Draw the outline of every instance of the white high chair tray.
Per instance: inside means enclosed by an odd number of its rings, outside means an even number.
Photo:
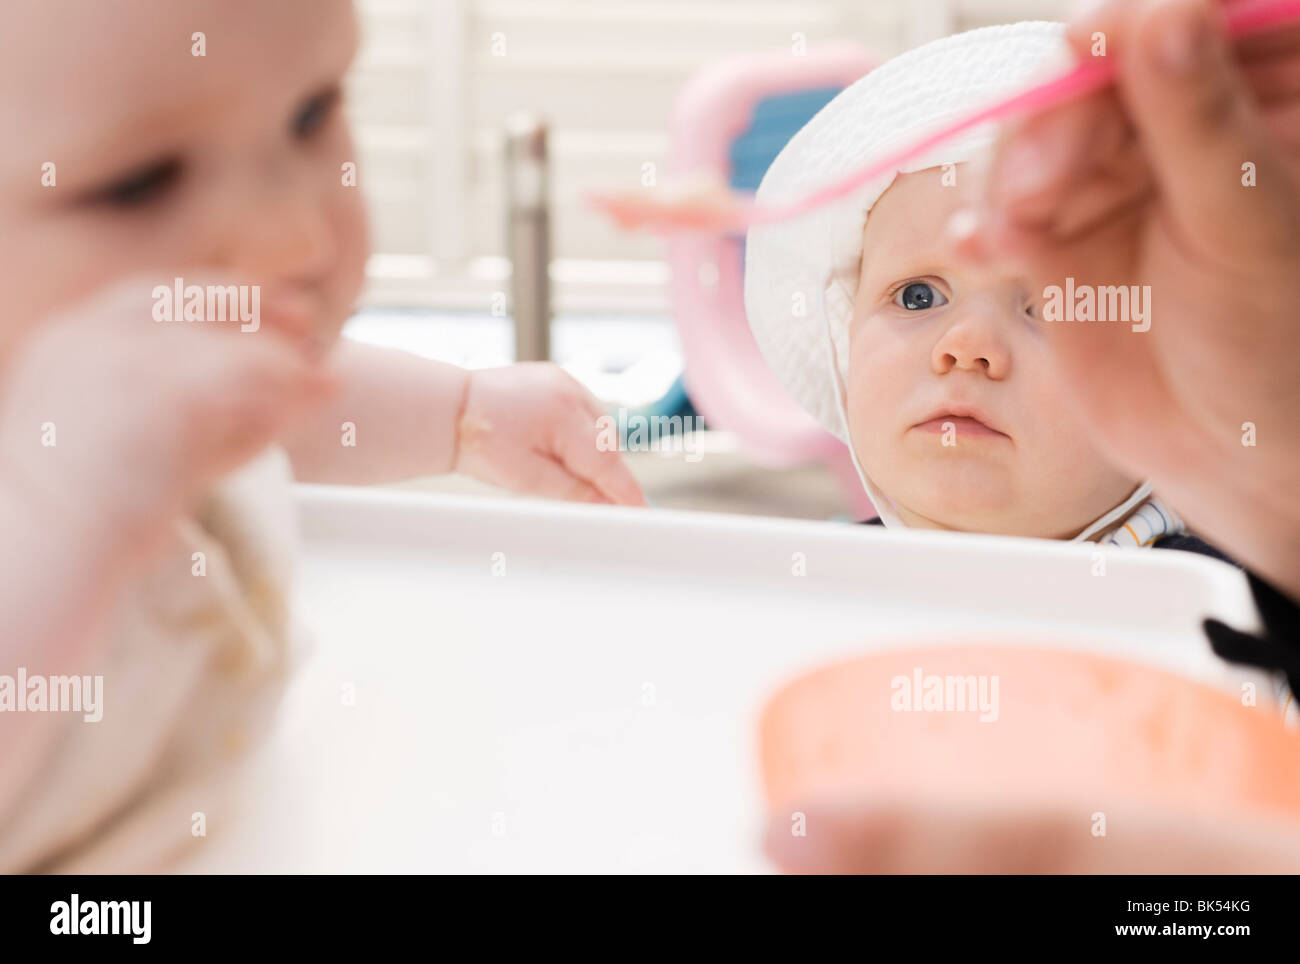
[[[1242,628],[1259,625],[1243,574],[1218,561],[1177,551],[1099,550],[1093,545],[693,513],[325,487],[301,487],[304,551],[296,605],[314,643],[290,685],[274,733],[248,766],[239,810],[183,869],[205,872],[762,872],[770,869],[759,847],[764,814],[757,754],[757,717],[767,697],[790,677],[827,661],[910,637],[931,642],[978,638],[1083,647],[1168,667],[1238,692],[1243,680],[1257,680],[1261,700],[1272,699],[1265,677],[1217,661],[1203,638],[1199,620],[1210,613]]]

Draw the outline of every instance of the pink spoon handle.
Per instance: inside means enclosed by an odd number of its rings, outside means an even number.
[[[793,202],[759,205],[749,201],[744,205],[739,220],[750,226],[791,219],[844,196],[877,177],[892,170],[931,148],[978,125],[1012,116],[1032,113],[1103,88],[1114,79],[1113,60],[1099,59],[1080,64],[1054,78],[978,110],[925,136],[921,139]],[[1224,6],[1224,20],[1229,37],[1238,38],[1258,33],[1280,24],[1300,21],[1300,0],[1245,0]]]
[[[981,124],[1024,113],[1029,113],[1105,87],[1115,75],[1111,61],[1099,60],[1079,65],[1059,76],[1004,100],[995,103],[940,128],[917,141],[791,203],[774,205],[752,206],[749,222],[754,225],[790,219],[844,196],[877,177],[898,167],[929,149]]]

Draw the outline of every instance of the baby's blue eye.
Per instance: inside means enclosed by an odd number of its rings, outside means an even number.
[[[933,285],[922,282],[914,282],[907,285],[899,291],[893,302],[907,310],[912,311],[923,310],[944,305],[948,301]]]

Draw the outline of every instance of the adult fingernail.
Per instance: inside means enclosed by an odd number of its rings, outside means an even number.
[[[988,259],[988,252],[984,250],[981,235],[984,220],[975,208],[969,207],[957,211],[949,219],[945,227],[945,241],[948,249],[957,260],[970,265],[981,265]]]
[[[955,243],[963,243],[973,238],[977,232],[980,224],[979,214],[972,206],[957,210],[948,220],[946,226],[946,233],[949,240]]]

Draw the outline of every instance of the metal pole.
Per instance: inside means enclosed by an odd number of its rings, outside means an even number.
[[[511,117],[506,124],[505,164],[507,212],[507,253],[512,266],[512,302],[515,325],[516,361],[549,360],[551,303],[549,274],[550,254],[550,231],[548,177],[547,127],[542,120],[532,115],[520,113]]]

